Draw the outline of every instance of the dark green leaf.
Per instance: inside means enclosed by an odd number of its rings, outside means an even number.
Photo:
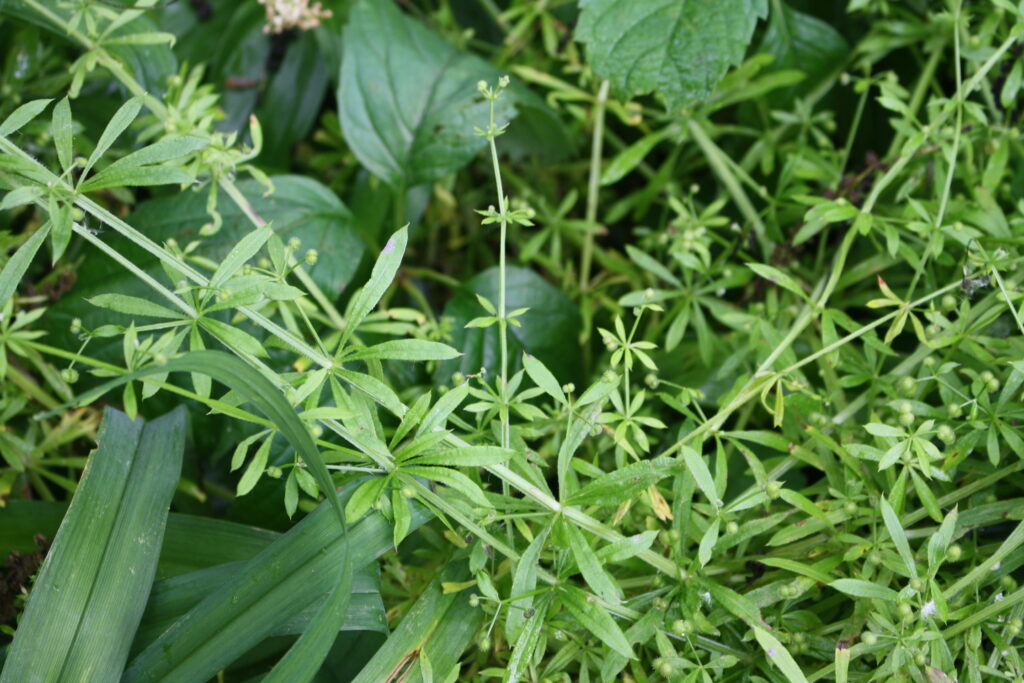
[[[559,382],[578,381],[581,371],[581,358],[575,343],[566,343],[579,337],[581,322],[577,307],[565,294],[532,271],[524,268],[508,267],[506,273],[506,310],[525,308],[530,309],[517,319],[522,323],[521,327],[509,326],[508,331],[510,373],[519,369],[523,351],[541,360]],[[498,301],[498,268],[492,268],[470,279],[445,307],[444,314],[453,318],[451,345],[464,353],[459,360],[440,363],[435,377],[436,381],[446,383],[457,370],[467,375],[478,373],[484,366],[491,377],[497,374],[500,354],[497,327],[464,329],[464,325],[483,311],[475,297],[481,295],[493,301]]]
[[[413,18],[403,14],[395,3],[361,0],[352,7],[344,36],[344,53],[337,101],[342,127],[349,146],[363,165],[393,186],[405,188],[438,179],[465,166],[486,143],[486,138],[474,135],[474,127],[487,128],[488,104],[481,100],[476,86],[479,80],[495,82],[502,73],[475,55],[462,53]],[[500,125],[515,115],[508,93],[498,102],[496,116]]]
[[[788,101],[798,94],[807,92],[842,64],[849,50],[847,42],[835,28],[815,17],[796,10],[779,1],[774,7],[758,51],[773,54],[774,60],[769,68],[773,70],[798,69],[807,76],[802,83],[774,91],[768,95],[770,101],[780,103]],[[781,12],[774,10],[781,7]]]
[[[628,2],[613,0],[582,0],[575,38],[586,44],[588,60],[597,75],[610,80],[614,91],[626,98],[658,91],[673,110],[707,98],[729,67],[739,63],[745,53],[758,19],[767,15],[767,0],[721,0],[717,2],[684,0],[635,0]]]

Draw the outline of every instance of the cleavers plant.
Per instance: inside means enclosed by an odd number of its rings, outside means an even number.
[[[856,0],[833,5],[792,0],[479,0],[364,0],[110,3],[105,0],[0,0],[0,543],[7,561],[0,584],[2,680],[435,681],[954,681],[1023,680],[1024,453],[1021,170],[1024,5],[1007,0]]]

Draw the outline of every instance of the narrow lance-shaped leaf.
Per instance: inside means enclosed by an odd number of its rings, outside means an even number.
[[[0,136],[7,136],[15,132],[39,115],[53,99],[38,99],[26,103],[20,106],[11,113],[0,125]]]
[[[430,341],[415,339],[399,339],[379,343],[359,350],[345,357],[345,360],[386,360],[419,361],[444,360],[459,357],[459,352],[446,344]]]
[[[570,549],[578,567],[585,580],[592,590],[605,601],[611,604],[616,604],[620,602],[622,597],[621,591],[613,579],[608,575],[594,551],[589,545],[582,533],[574,524],[566,523],[564,528],[569,541]]]
[[[887,531],[894,543],[898,552],[902,559],[910,577],[917,578],[917,568],[904,530],[897,515],[886,498],[883,495],[880,499],[880,506],[883,518]]]
[[[369,281],[354,297],[349,309],[348,318],[338,345],[338,349],[343,349],[357,327],[379,302],[393,281],[404,254],[408,238],[406,226],[395,232],[387,241],[372,270]]]
[[[713,478],[706,464],[700,454],[692,448],[685,446],[681,448],[681,453],[685,462],[696,482],[698,486],[710,502],[717,507],[721,507],[722,501],[718,498],[717,491]]]
[[[50,231],[50,225],[48,221],[35,231],[18,249],[5,265],[0,273],[0,310],[4,307],[16,290],[17,286]]]
[[[52,118],[52,133],[59,162],[63,170],[67,171],[71,165],[73,157],[73,122],[71,114],[69,100],[65,96],[54,108]]]
[[[580,505],[598,504],[605,505],[617,505],[636,496],[653,484],[668,476],[682,471],[682,464],[673,458],[661,457],[636,462],[603,475],[593,480],[582,489],[569,496],[566,503]]]
[[[143,101],[142,97],[133,97],[125,102],[114,115],[108,123],[81,173],[80,178],[85,179],[95,164],[135,119],[142,107]]]
[[[564,607],[583,627],[618,653],[630,659],[636,658],[631,646],[622,631],[605,608],[588,597],[584,591],[571,585],[566,585],[561,588],[559,593]]]
[[[567,401],[564,393],[556,378],[540,360],[524,352],[522,360],[524,369],[537,386],[560,403],[564,405]]]
[[[536,587],[540,556],[547,542],[552,526],[548,522],[533,539],[516,564],[510,594],[514,607],[508,611],[506,626],[506,633],[510,640],[517,639],[527,619],[526,615],[527,611],[533,608],[534,596],[530,595]]]
[[[781,670],[790,683],[807,683],[807,679],[792,656],[781,642],[765,629],[755,626],[754,633],[757,640],[766,654],[769,661]]]
[[[955,507],[944,518],[937,532],[933,534],[928,543],[928,556],[929,572],[934,575],[944,558],[947,550],[953,539],[958,517],[958,512]]]

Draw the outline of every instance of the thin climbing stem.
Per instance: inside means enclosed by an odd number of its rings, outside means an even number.
[[[507,334],[508,320],[506,316],[506,247],[508,216],[495,140],[500,133],[495,124],[495,103],[500,94],[501,85],[489,93],[489,125],[487,134],[498,196],[498,207],[500,231],[499,242],[499,270],[498,319],[500,354],[499,394],[500,404],[499,408],[501,425],[501,446],[507,449],[510,445],[510,428],[508,386],[508,353]]]
[[[600,171],[603,149],[605,114],[609,89],[609,81],[605,80],[600,84],[594,107],[594,126],[592,138],[585,220],[587,228],[582,250],[580,269],[580,290],[585,293],[589,290],[596,228],[600,178]]]

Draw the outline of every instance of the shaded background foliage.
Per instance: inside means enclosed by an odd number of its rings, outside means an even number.
[[[153,6],[107,34],[101,30],[123,10],[108,3],[0,0],[0,122],[32,99],[74,97],[6,131],[0,161],[0,250],[7,275],[21,250],[78,222],[78,234],[52,267],[45,247],[27,269],[1,323],[0,551],[34,552],[34,533],[55,541],[35,594],[58,593],[76,535],[118,549],[127,525],[155,524],[164,538],[139,556],[152,575],[131,584],[149,603],[117,626],[132,651],[105,656],[112,675],[244,679],[287,671],[289,652],[307,652],[309,680],[582,680],[631,676],[633,680],[1021,680],[1016,640],[1022,625],[1021,407],[1019,256],[1021,9],[1009,2],[729,0],[324,2],[332,14],[313,29],[269,33],[260,3],[201,0]],[[183,352],[224,346],[259,369],[270,384],[215,387],[199,371],[130,382],[102,400],[150,421],[134,422],[112,408],[77,408],[35,419],[109,379]],[[94,482],[77,482],[86,463],[111,490],[130,490],[100,464],[134,461],[139,430],[167,430],[182,468],[138,486],[160,504],[129,514],[137,498],[110,493],[104,524],[78,532],[74,505],[106,508]],[[132,167],[138,178],[48,199],[77,173],[68,161],[101,148],[99,168],[175,134],[198,137],[194,150]],[[491,106],[476,85],[512,77],[492,112],[508,130],[495,140],[506,195],[525,221],[509,224],[507,284],[499,287],[499,228],[480,219],[496,201],[486,130]],[[513,456],[500,447],[500,326],[466,327],[487,312],[479,297],[524,311],[509,330]],[[70,574],[97,603],[57,609],[114,624],[114,573]],[[42,633],[54,618],[24,606],[25,557],[8,571],[8,626]],[[312,474],[320,457],[331,467],[347,516],[348,548]],[[155,281],[203,310],[191,327],[137,299],[152,299]],[[278,416],[298,411],[318,445],[307,461],[306,434],[248,412],[256,396],[274,397]],[[82,627],[68,635],[60,677],[98,654]],[[143,97],[143,113],[103,152],[104,132],[131,95]],[[192,284],[156,243],[216,280],[219,265],[240,258],[228,282]],[[343,631],[332,570],[356,556]],[[4,650],[11,681],[34,647],[26,635]],[[124,262],[110,261],[82,232],[112,247]],[[91,569],[109,562],[80,543]],[[247,315],[255,305],[278,329]],[[452,431],[444,444],[426,424]],[[65,176],[42,176],[34,161]]]

